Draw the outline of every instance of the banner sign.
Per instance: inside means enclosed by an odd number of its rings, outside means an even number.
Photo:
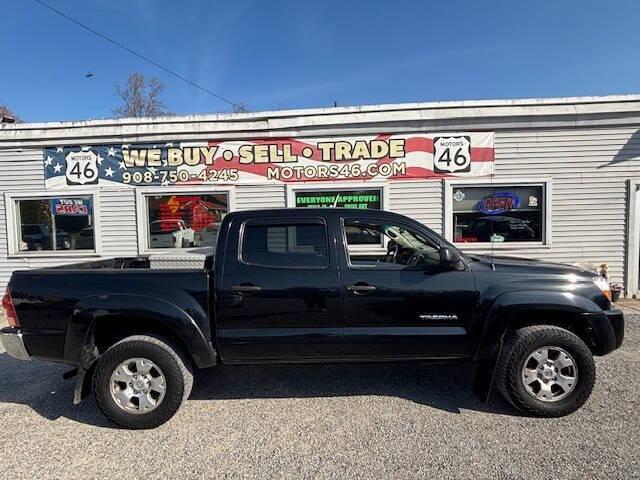
[[[300,139],[295,138],[197,142],[170,142],[162,144],[132,144],[70,147],[62,146],[44,149],[44,175],[46,188],[57,188],[119,184],[132,186],[258,183],[282,183],[336,181],[367,181],[375,179],[404,180],[429,179],[492,175],[494,164],[494,132],[474,132],[470,133],[431,135],[425,134],[389,135]]]

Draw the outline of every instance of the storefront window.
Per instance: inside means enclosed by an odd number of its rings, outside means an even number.
[[[380,189],[361,189],[357,190],[305,190],[295,192],[295,201],[296,207],[339,207],[361,209],[382,209],[382,204],[381,200],[382,192]],[[347,238],[350,245],[381,245],[382,239],[380,235],[374,234],[365,234],[361,231],[346,225],[345,229]]]
[[[544,190],[542,185],[509,185],[505,186],[475,186],[453,187],[452,201],[454,241],[460,243],[489,242],[493,243],[520,242],[540,242],[544,240],[543,236],[545,208],[544,201]]]
[[[20,236],[18,246],[18,251],[58,251],[81,250],[95,250],[94,218],[92,197],[61,197],[57,198],[25,199],[16,200],[16,208],[18,216],[18,230]]]
[[[184,195],[151,195],[146,197],[148,213],[148,247],[154,249],[184,248],[195,246],[215,246],[222,217],[228,212],[228,198],[226,194],[186,194]]]

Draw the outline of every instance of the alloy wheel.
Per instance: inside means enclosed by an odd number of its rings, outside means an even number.
[[[111,395],[116,404],[123,410],[129,413],[140,414],[151,412],[159,406],[166,394],[166,381],[163,372],[153,361],[143,358],[131,358],[121,362],[111,375],[110,388]]]
[[[574,359],[565,349],[555,346],[545,346],[537,349],[527,357],[522,370],[522,380],[527,392],[535,398],[544,402],[555,402],[564,398],[575,389],[578,379],[578,370]]]

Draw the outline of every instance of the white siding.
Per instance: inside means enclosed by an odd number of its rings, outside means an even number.
[[[284,208],[286,205],[286,197],[284,185],[268,184],[270,185],[240,185],[235,188],[235,210],[242,210],[261,209],[270,208]]]
[[[95,260],[102,257],[131,256],[137,255],[135,204],[135,195],[133,189],[101,189],[98,195],[99,211],[95,219],[100,223],[102,252],[101,257],[94,255],[66,257],[62,254],[56,257],[7,258],[8,254],[6,210],[4,193],[39,191],[45,191],[42,163],[42,149],[23,150],[0,150],[0,222],[0,291],[4,290],[12,272],[18,269],[37,268]]]
[[[441,234],[443,230],[443,186],[441,181],[398,181],[390,183],[389,188],[389,205],[387,209],[410,217],[426,225],[436,232]]]
[[[135,193],[133,189],[104,189],[99,192],[100,202],[100,219],[102,251],[102,257],[136,256],[138,252],[138,245],[137,241]]]

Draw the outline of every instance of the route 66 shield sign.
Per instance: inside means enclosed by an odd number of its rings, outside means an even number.
[[[79,152],[70,152],[66,157],[66,169],[65,173],[66,179],[68,185],[76,185],[97,184],[99,179],[97,160],[97,156],[94,152],[88,151],[83,151]]]

